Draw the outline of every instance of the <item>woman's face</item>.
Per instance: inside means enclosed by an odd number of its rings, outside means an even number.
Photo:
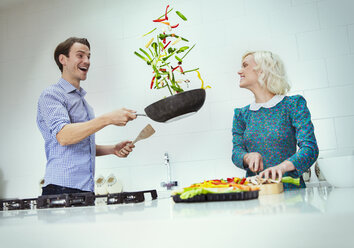
[[[254,56],[252,55],[247,55],[242,62],[242,64],[241,68],[238,72],[238,73],[240,76],[240,88],[245,88],[250,89],[258,84],[258,81],[259,73],[254,69],[257,65],[254,59]]]

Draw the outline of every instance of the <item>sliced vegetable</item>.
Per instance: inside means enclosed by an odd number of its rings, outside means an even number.
[[[158,23],[165,24],[162,26],[163,31],[157,34],[153,34],[157,29],[157,27],[155,27],[151,30],[143,35],[142,37],[152,34],[153,37],[145,44],[145,48],[140,48],[138,52],[134,52],[138,57],[146,62],[153,70],[153,74],[154,76],[151,81],[150,88],[160,89],[167,87],[171,95],[175,93],[182,92],[183,90],[181,86],[185,82],[187,83],[191,81],[184,77],[185,73],[199,70],[199,68],[184,71],[181,65],[188,53],[194,48],[195,44],[191,47],[189,46],[175,47],[181,41],[190,42],[186,39],[175,32],[181,23],[174,23],[173,25],[171,20],[170,22],[168,14],[174,9],[167,5],[164,11],[164,14],[156,19],[152,20],[154,22],[158,25]],[[176,13],[182,20],[187,21],[187,19],[180,11],[176,11]],[[177,69],[182,75],[176,81],[174,73]],[[172,62],[169,61],[173,55],[175,59],[177,59]],[[202,79],[202,88],[204,86]],[[198,74],[200,79],[201,79],[200,74]],[[174,32],[171,32],[173,28]],[[222,184],[225,181],[221,181]],[[154,41],[155,36],[156,40]]]
[[[147,62],[149,62],[149,60],[137,52],[135,52],[133,53],[142,59]]]
[[[176,60],[177,60],[182,63],[182,61],[177,55],[175,56]]]
[[[301,185],[300,184],[300,178],[294,178],[287,176],[288,177],[283,177],[281,181],[284,183],[288,183],[293,184],[297,186]]]
[[[151,81],[150,89],[152,89],[155,79],[155,77],[154,75]]]
[[[189,52],[194,48],[196,44],[194,44],[187,52],[182,58],[183,61],[184,57],[186,57]]]
[[[202,83],[201,88],[203,89],[212,88],[209,86],[204,87],[204,82],[201,77],[200,73],[197,69],[196,73],[197,71],[198,77]]]
[[[176,11],[176,13],[182,20],[187,21],[187,19],[180,11]]]
[[[154,39],[155,38],[151,38],[150,41],[144,46],[147,48],[150,46]]]
[[[152,60],[150,56],[144,49],[140,48],[139,50],[145,54],[149,59],[150,62]]]
[[[170,45],[174,45],[181,41],[182,39],[183,38],[179,37]]]
[[[154,29],[150,31],[142,36],[143,37],[150,34],[156,30],[158,28],[154,28]]]

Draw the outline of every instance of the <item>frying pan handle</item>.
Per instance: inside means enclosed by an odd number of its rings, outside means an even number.
[[[141,114],[137,113],[136,116],[146,116],[144,117],[148,116],[145,114]]]

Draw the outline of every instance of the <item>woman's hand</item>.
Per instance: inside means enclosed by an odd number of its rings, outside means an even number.
[[[263,159],[260,153],[255,152],[251,152],[246,154],[243,159],[244,163],[244,164],[248,165],[248,167],[252,172],[256,172],[264,170],[263,169]]]
[[[259,174],[260,177],[264,177],[265,179],[272,178],[270,179],[281,181],[284,173],[290,171],[295,170],[295,167],[292,162],[286,160],[276,166],[275,166],[268,168]]]
[[[116,156],[123,158],[127,157],[135,146],[136,145],[132,144],[132,141],[124,141],[119,143],[114,146],[114,150],[113,151]]]

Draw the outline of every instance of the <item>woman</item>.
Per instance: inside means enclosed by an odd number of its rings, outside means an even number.
[[[311,119],[310,113],[306,105],[305,99],[300,95],[290,96],[285,96],[290,87],[287,81],[284,67],[282,62],[278,56],[268,51],[247,52],[242,58],[242,66],[238,73],[241,78],[239,87],[249,89],[254,95],[256,101],[242,108],[236,108],[234,112],[233,127],[232,131],[233,135],[233,145],[232,160],[235,165],[247,171],[246,176],[252,176],[259,173],[261,177],[281,180],[282,176],[290,176],[294,178],[300,177],[300,187],[306,187],[302,175],[316,160],[318,156],[318,148]],[[297,188],[297,186],[290,184],[284,184],[284,189],[293,188]]]

